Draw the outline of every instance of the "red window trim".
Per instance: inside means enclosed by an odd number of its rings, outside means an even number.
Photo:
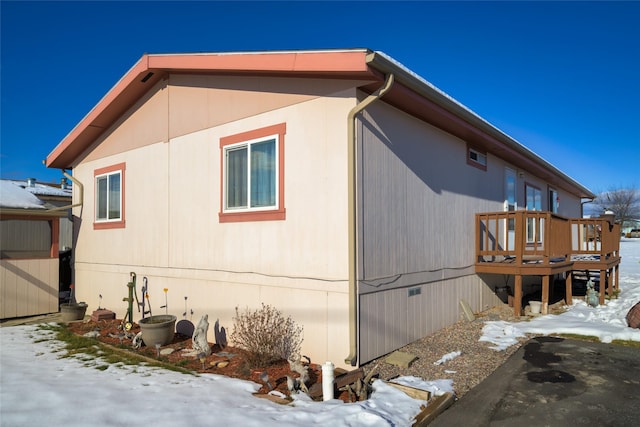
[[[481,163],[471,160],[470,155],[471,150],[473,150],[485,156],[485,159],[488,161],[487,151],[481,150],[468,144],[467,143],[466,158],[467,164],[483,171],[487,171],[487,165],[482,165]]]
[[[94,170],[94,196],[97,196],[97,189],[95,186],[95,178],[100,175],[113,172],[120,171],[121,175],[121,220],[119,221],[100,222],[96,221],[95,202],[94,203],[93,226],[94,230],[108,229],[125,228],[126,223],[125,222],[125,177],[126,163],[124,162]]]
[[[286,220],[286,210],[284,204],[284,160],[285,156],[284,145],[284,136],[286,132],[286,122],[274,125],[265,127],[220,138],[220,202],[219,223],[283,220]],[[232,212],[224,212],[224,148],[229,145],[270,136],[271,135],[278,134],[278,169],[279,173],[278,182],[279,188],[278,209],[262,211]]]

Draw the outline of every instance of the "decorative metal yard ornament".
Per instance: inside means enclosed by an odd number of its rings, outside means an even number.
[[[152,316],[151,305],[150,307],[148,288],[148,280],[146,276],[143,279],[142,296],[143,294],[142,303],[139,304],[142,306],[142,318],[144,319],[146,314],[149,314],[149,316]],[[145,303],[148,307],[148,310],[145,309]],[[145,302],[146,299],[146,304]]]
[[[165,305],[160,307],[161,308],[165,308],[165,314],[168,314],[168,309],[167,296],[168,288],[164,288],[163,290],[165,295]]]
[[[197,356],[200,361],[202,365],[202,369],[204,372],[205,368],[206,357],[207,355],[203,352],[199,352]]]
[[[184,297],[185,303],[185,310],[183,314],[183,318],[186,319],[187,313],[187,301],[188,297],[186,296]]]
[[[142,339],[142,333],[141,331],[137,333],[132,340],[132,347],[135,349],[140,349],[142,345],[143,340]]]
[[[185,310],[183,313],[183,319],[179,321],[176,325],[176,331],[180,334],[185,336],[189,336],[193,337],[193,334],[195,330],[195,327],[191,321],[186,319],[188,310],[187,309],[187,296],[184,297],[185,303]],[[191,312],[193,315],[193,310]]]
[[[590,278],[587,283],[587,287],[586,296],[585,298],[588,305],[593,307],[597,307],[599,304],[599,299],[598,294],[595,290],[594,287],[594,283],[593,283]]]
[[[227,345],[227,338],[226,331],[224,327],[220,327],[219,320],[220,319],[217,319],[214,325],[214,339],[215,337],[216,344],[218,344],[221,349],[224,349]]]

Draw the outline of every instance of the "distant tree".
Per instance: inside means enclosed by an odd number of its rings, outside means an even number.
[[[627,189],[615,188],[600,194],[594,199],[593,204],[596,209],[596,213],[601,214],[608,210],[613,211],[615,215],[615,220],[620,223],[622,228],[626,226],[633,226],[635,222],[640,221],[640,192],[635,186]]]

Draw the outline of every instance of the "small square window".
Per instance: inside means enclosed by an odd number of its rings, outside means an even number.
[[[486,153],[481,152],[473,148],[468,147],[468,156],[467,163],[471,165],[479,168],[486,171],[487,165],[487,157]]]

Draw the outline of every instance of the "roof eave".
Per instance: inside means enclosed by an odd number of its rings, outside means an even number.
[[[86,148],[138,99],[158,82],[171,73],[196,74],[279,76],[315,77],[349,79],[379,80],[378,74],[369,68],[366,62],[366,55],[371,51],[367,49],[344,50],[303,51],[297,52],[261,52],[230,54],[145,54],[112,88],[54,149],[45,160],[45,165],[50,168],[69,169]]]
[[[521,166],[530,168],[543,178],[582,198],[594,198],[595,194],[523,145],[483,119],[478,115],[429,83],[411,72],[401,64],[393,62],[385,55],[378,52],[370,52],[367,56],[367,63],[373,68],[384,74],[393,73],[397,83],[395,90],[409,89],[430,102],[435,104],[452,115],[448,119],[458,118],[477,130],[481,132],[481,136],[475,132],[478,137],[476,141],[467,142],[479,142],[491,152],[499,152],[502,156],[513,158]]]
[[[68,212],[64,211],[54,211],[45,208],[41,209],[13,208],[4,207],[0,207],[0,218],[9,219],[19,217],[27,217],[50,218],[60,218],[68,216]]]

